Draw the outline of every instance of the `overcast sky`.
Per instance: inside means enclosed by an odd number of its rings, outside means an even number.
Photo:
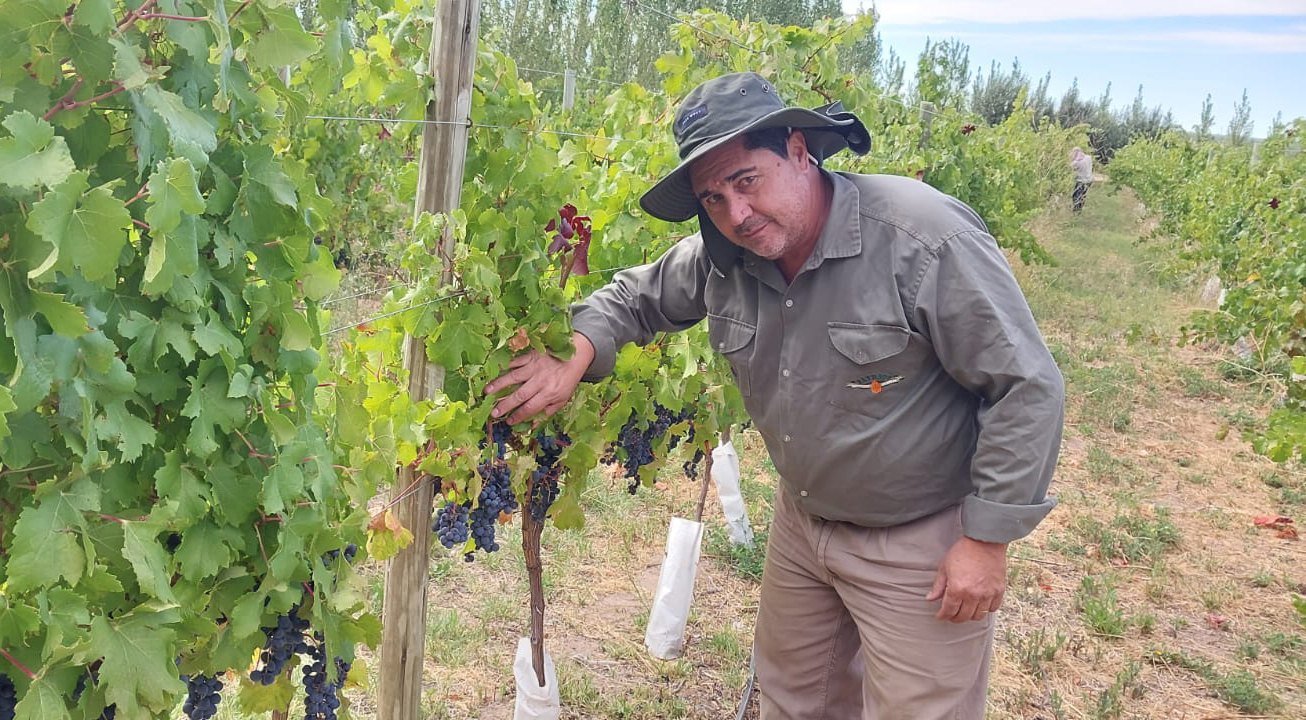
[[[883,40],[907,62],[909,75],[927,39],[957,38],[970,45],[970,68],[987,70],[995,59],[1007,69],[1016,57],[1027,75],[1037,78],[1051,72],[1051,92],[1057,98],[1077,78],[1082,97],[1096,98],[1112,83],[1112,102],[1117,108],[1131,103],[1141,83],[1147,106],[1161,105],[1173,111],[1176,120],[1188,128],[1197,123],[1205,95],[1213,96],[1217,132],[1226,126],[1245,88],[1249,96],[1257,136],[1263,134],[1278,110],[1285,118],[1306,117],[1306,0],[1098,0],[1094,2],[1067,2],[1054,0],[880,0],[874,3],[882,17],[878,29]],[[847,12],[872,3],[859,0],[843,0]]]

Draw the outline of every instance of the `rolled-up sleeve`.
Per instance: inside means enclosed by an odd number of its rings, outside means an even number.
[[[655,262],[617,273],[612,281],[572,308],[572,326],[594,345],[595,356],[583,379],[595,382],[612,373],[618,350],[627,343],[647,344],[660,332],[672,332],[687,329],[706,317],[704,290],[711,266],[700,235],[695,234],[681,240]]]
[[[919,328],[928,335],[945,370],[962,386],[982,399],[977,418],[979,431],[971,468],[975,492],[963,501],[963,534],[980,541],[1006,543],[1028,535],[1056,504],[1046,494],[1057,462],[1064,417],[1064,382],[1004,256],[991,236],[977,230],[957,233],[940,244],[922,275],[912,314]]]

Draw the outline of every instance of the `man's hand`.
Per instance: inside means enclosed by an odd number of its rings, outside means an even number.
[[[514,424],[525,421],[543,411],[546,417],[551,416],[569,402],[594,356],[594,349],[588,338],[577,332],[572,335],[576,351],[567,362],[533,350],[511,360],[509,371],[485,386],[485,394],[492,395],[500,390],[517,385],[517,390],[498,400],[492,412],[494,419],[512,413],[507,422]]]
[[[986,543],[964,536],[950,548],[939,567],[933,587],[926,597],[927,602],[943,598],[942,605],[936,617],[956,623],[983,619],[988,613],[996,611],[1001,605],[1007,584],[1006,563],[1006,544]]]

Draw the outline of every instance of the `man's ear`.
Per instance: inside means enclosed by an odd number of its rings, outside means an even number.
[[[787,145],[789,157],[798,161],[800,170],[805,171],[813,159],[810,155],[807,148],[806,139],[801,130],[793,130],[790,134],[787,141]]]

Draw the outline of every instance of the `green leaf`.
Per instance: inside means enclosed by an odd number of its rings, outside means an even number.
[[[241,712],[248,715],[263,715],[274,712],[284,712],[291,704],[295,691],[295,687],[292,681],[292,673],[287,671],[280,674],[272,684],[267,686],[252,681],[242,673],[240,680],[240,688],[237,696]]]
[[[33,206],[27,226],[56,248],[57,267],[66,270],[77,267],[86,279],[106,286],[114,283],[120,253],[127,239],[126,229],[131,225],[130,214],[122,202],[111,194],[112,183],[87,190],[87,173],[75,172]]]
[[[54,332],[70,337],[78,337],[90,331],[86,316],[80,308],[66,301],[61,295],[37,290],[33,290],[31,299],[35,309],[44,316]]]
[[[305,297],[314,301],[318,301],[324,298],[332,292],[339,286],[342,275],[341,271],[336,268],[329,253],[319,250],[316,259],[304,265],[301,271],[300,280]]]
[[[167,556],[163,548],[156,540],[159,530],[153,524],[138,522],[123,522],[124,541],[123,555],[132,565],[141,589],[152,596],[169,603],[177,603],[169,579]]]
[[[10,137],[0,139],[0,184],[21,189],[35,189],[43,186],[50,187],[63,183],[76,168],[64,139],[60,137],[55,137],[54,126],[24,110],[10,115],[1,123],[11,133]]]
[[[85,497],[63,492],[45,496],[38,504],[30,505],[23,509],[14,528],[13,541],[7,569],[9,590],[17,592],[50,586],[62,578],[74,587],[81,578],[86,566],[86,555],[74,531],[85,528],[81,513],[92,508]]]
[[[13,402],[12,395],[7,387],[0,385],[0,441],[11,435],[6,414],[17,409],[17,405]]]
[[[157,437],[157,431],[151,423],[131,413],[123,401],[107,405],[103,422],[96,428],[101,438],[118,438],[117,446],[124,462],[132,462],[140,457],[144,448],[155,445]]]
[[[283,323],[281,339],[281,347],[287,350],[295,351],[306,350],[312,347],[314,336],[313,332],[304,316],[293,310],[286,313],[283,317]]]
[[[236,559],[231,547],[240,547],[240,532],[230,527],[219,527],[209,522],[203,522],[189,528],[183,533],[181,543],[177,550],[176,557],[181,566],[183,576],[190,580],[198,581],[215,576]]]
[[[248,49],[242,47],[251,66],[264,69],[278,69],[285,66],[297,65],[312,55],[318,44],[314,37],[304,30],[300,20],[291,8],[278,8],[264,12],[268,24],[256,37]]]
[[[211,312],[209,320],[206,324],[196,327],[194,334],[194,341],[204,353],[213,357],[225,352],[234,358],[243,354],[243,346],[241,342],[220,320],[216,313]],[[244,393],[235,395],[228,395],[228,397],[243,397]]]
[[[264,480],[262,496],[262,506],[266,514],[277,514],[282,512],[293,504],[303,492],[304,486],[303,472],[298,466],[283,462],[273,467]]]
[[[51,680],[42,674],[31,684],[22,700],[17,705],[15,709],[15,717],[26,718],[39,718],[43,720],[70,720],[64,693],[54,686]]]
[[[174,709],[177,697],[186,691],[185,685],[178,678],[172,645],[176,633],[161,625],[158,618],[129,614],[111,621],[101,616],[91,622],[88,649],[83,653],[84,659],[102,658],[99,681],[106,689],[106,701],[125,709],[144,706],[159,716]],[[138,712],[135,717],[145,716]]]
[[[147,106],[162,119],[172,140],[175,150],[179,146],[192,146],[207,154],[211,152],[217,147],[217,139],[212,125],[202,116],[187,106],[180,96],[154,85],[150,85],[140,92]]]
[[[196,521],[207,515],[209,508],[207,486],[199,480],[191,469],[182,463],[182,452],[174,450],[167,454],[165,463],[154,475],[155,485],[161,498],[176,503],[179,520]]]
[[[80,0],[77,4],[74,14],[74,22],[100,34],[106,34],[116,26],[116,19],[112,0]]]
[[[198,177],[193,165],[186,158],[174,158],[169,164],[159,163],[147,184],[151,206],[145,213],[145,222],[150,225],[152,233],[169,233],[178,227],[182,214],[201,214],[205,208],[205,202],[198,188]]]

